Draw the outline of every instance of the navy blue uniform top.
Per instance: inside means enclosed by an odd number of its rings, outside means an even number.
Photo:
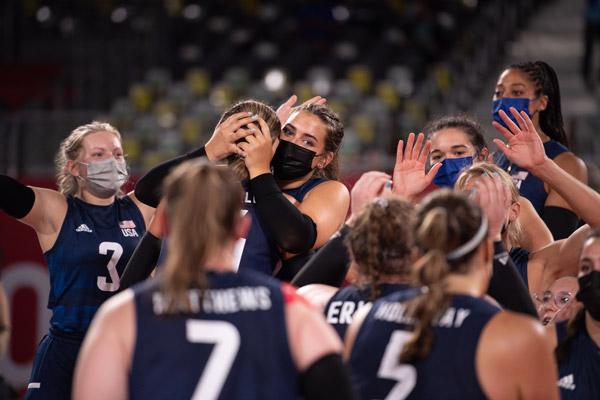
[[[204,311],[197,310],[193,313],[164,314],[164,296],[159,292],[160,278],[134,286],[137,327],[137,335],[129,383],[130,399],[189,399],[195,394],[196,398],[241,399],[297,399],[298,374],[290,353],[284,315],[285,294],[281,291],[281,283],[275,283],[268,277],[254,271],[241,270],[236,273],[207,273],[210,290],[205,293]],[[191,304],[197,309],[202,295],[200,290],[190,289],[187,294]]]
[[[362,288],[358,288],[352,284],[337,291],[328,302],[324,311],[327,321],[336,331],[343,341],[347,328],[352,321],[352,315],[361,307],[371,302],[371,289],[370,285]],[[409,289],[411,286],[404,284],[380,284],[379,286],[381,293],[380,297],[384,297],[397,291]]]
[[[267,231],[264,230],[261,224],[260,219],[256,211],[254,197],[249,190],[248,181],[241,182],[245,192],[245,201],[244,208],[251,217],[252,221],[251,226],[244,243],[239,265],[239,269],[250,269],[259,271],[269,275],[272,274],[281,258],[281,254],[274,240]],[[282,192],[295,198],[298,202],[302,202],[306,194],[314,187],[323,182],[328,180],[324,178],[312,178],[299,187],[291,189],[284,189]]]
[[[519,190],[520,195],[528,199],[541,216],[546,199],[548,195],[545,190],[543,181],[532,174],[528,171],[509,161],[503,153],[499,152],[494,162],[501,168],[507,171],[512,176],[516,183]],[[569,152],[568,148],[553,139],[543,143],[546,156],[551,159],[565,152]]]
[[[509,252],[509,254],[515,265],[524,282],[526,287],[529,288],[528,283],[528,271],[527,269],[530,252],[526,249],[517,247],[513,247]]]
[[[383,399],[387,397],[397,399],[482,399],[486,398],[478,382],[475,366],[475,356],[480,334],[487,323],[500,310],[486,301],[465,295],[453,295],[450,308],[434,323],[434,342],[427,357],[412,364],[402,364],[398,362],[402,347],[411,335],[412,320],[405,315],[407,305],[404,292],[397,292],[375,302],[358,333],[350,356],[349,365],[355,385],[363,399]]]
[[[585,400],[600,399],[600,349],[586,332],[581,332],[573,338],[570,356],[568,362],[558,365],[558,373],[559,379],[557,383],[560,389],[561,399],[566,400],[570,399]],[[557,340],[562,341],[566,334],[567,320],[556,324]]]
[[[87,330],[92,318],[101,304],[119,289],[119,278],[145,229],[145,222],[139,209],[129,197],[116,198],[113,204],[107,206],[93,205],[71,196],[66,196],[68,210],[55,244],[44,255],[50,274],[50,289],[48,308],[52,309],[51,327],[55,330],[83,333]]]

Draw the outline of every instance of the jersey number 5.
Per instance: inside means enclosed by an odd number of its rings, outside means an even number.
[[[401,350],[404,344],[413,333],[400,330],[396,330],[392,334],[384,353],[377,375],[378,377],[397,381],[385,399],[388,400],[394,399],[401,400],[406,398],[412,391],[416,384],[416,369],[413,365],[407,364],[400,364],[398,361]]]
[[[193,400],[209,400],[218,398],[236,357],[240,346],[240,334],[236,327],[232,324],[225,321],[197,320],[188,319],[186,322],[186,338],[191,343],[206,343],[215,345],[211,353],[191,398]]]
[[[104,276],[97,276],[97,285],[100,290],[104,291],[113,292],[119,289],[120,285],[120,279],[116,267],[119,260],[123,253],[123,248],[119,243],[113,242],[101,242],[99,248],[99,253],[102,255],[106,255],[109,250],[113,252],[111,257],[107,265],[107,267],[112,283],[107,282],[107,278]]]

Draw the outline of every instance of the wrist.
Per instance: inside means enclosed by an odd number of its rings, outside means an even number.
[[[217,144],[212,141],[212,138],[204,147],[206,155],[207,158],[211,161],[220,161],[224,159],[228,156],[227,152],[223,151],[219,149]]]
[[[271,172],[270,167],[262,166],[257,166],[255,167],[247,167],[248,169],[250,179],[253,179],[261,175],[267,174],[271,175]]]
[[[542,175],[551,168],[552,168],[552,164],[554,164],[554,162],[546,156],[544,156],[544,158],[542,162],[535,165],[528,170],[536,176],[539,177],[539,175]]]

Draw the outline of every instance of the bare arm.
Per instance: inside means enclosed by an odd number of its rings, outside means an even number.
[[[73,385],[73,399],[77,400],[112,399],[119,400],[128,398],[128,380],[136,333],[135,318],[135,311],[132,291],[128,290],[113,297],[103,304],[95,316],[87,333],[79,354],[74,374]]]
[[[476,352],[476,369],[480,384],[487,397],[491,399],[559,399],[559,391],[556,385],[557,375],[557,369],[550,340],[543,326],[533,318],[508,312],[497,313],[485,327],[480,337]]]
[[[519,201],[521,207],[519,217],[520,222],[523,229],[522,234],[519,240],[519,246],[531,252],[534,252],[542,248],[548,244],[554,241],[552,234],[529,200],[520,196]]]

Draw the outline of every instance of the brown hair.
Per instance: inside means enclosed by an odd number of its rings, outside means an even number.
[[[506,185],[509,187],[511,194],[511,204],[518,202],[520,197],[518,189],[513,178],[503,170],[497,166],[486,162],[477,163],[462,171],[455,185],[455,189],[462,191],[464,191],[467,181],[473,178],[478,177],[486,173],[490,176],[494,176],[498,173],[498,178]],[[506,239],[509,247],[517,246],[520,240],[523,228],[518,217],[516,220],[508,224],[506,228]]]
[[[79,156],[83,146],[83,141],[89,134],[106,131],[111,133],[117,137],[120,143],[122,143],[122,139],[118,130],[111,125],[105,122],[94,121],[91,123],[80,126],[73,130],[68,137],[63,140],[60,144],[59,150],[55,158],[57,185],[60,193],[66,195],[76,195],[79,191],[79,184],[76,178],[66,169],[66,162],[69,160],[75,161]],[[123,196],[124,194],[120,189],[116,196]]]
[[[298,112],[306,111],[318,117],[325,125],[326,135],[324,152],[331,152],[334,156],[331,162],[323,169],[317,168],[312,177],[323,177],[332,180],[338,180],[340,167],[339,156],[339,152],[344,134],[344,127],[339,115],[325,105],[313,104],[311,103],[299,108]]]
[[[169,246],[169,254],[164,267],[164,279],[162,285],[162,292],[166,300],[166,308],[168,312],[191,311],[191,306],[186,291],[191,288],[207,289],[208,285],[205,270],[206,261],[217,252],[232,238],[241,215],[240,210],[243,199],[242,189],[235,175],[229,168],[212,164],[204,157],[184,162],[171,172],[164,182],[164,191],[165,211],[169,226],[168,242]]]
[[[428,122],[423,129],[427,139],[429,140],[436,133],[441,130],[453,128],[463,131],[468,137],[476,152],[478,152],[487,147],[484,135],[483,130],[477,119],[474,115],[464,113],[457,115],[451,115],[438,117]]]
[[[417,211],[416,245],[424,255],[414,266],[414,282],[422,287],[421,294],[409,302],[409,308],[415,321],[415,330],[403,348],[400,357],[402,363],[412,362],[427,356],[434,340],[434,335],[431,324],[434,319],[445,312],[450,302],[450,296],[445,292],[444,281],[449,274],[461,274],[469,272],[471,267],[470,262],[480,245],[463,255],[449,260],[447,254],[458,248],[473,238],[479,230],[483,221],[483,216],[479,207],[464,194],[447,189],[440,189],[426,197]]]
[[[281,131],[281,124],[274,110],[269,105],[255,100],[242,100],[225,110],[219,121],[220,124],[236,113],[247,112],[257,115],[262,118],[269,127],[271,138],[275,138],[279,136]],[[226,159],[230,167],[238,176],[240,180],[246,180],[249,178],[249,174],[244,162],[244,160],[239,154],[232,154]]]
[[[371,299],[374,300],[380,297],[379,281],[382,275],[391,275],[410,278],[412,265],[410,257],[414,244],[414,225],[415,219],[413,206],[398,198],[377,198],[363,207],[357,217],[351,230],[345,239],[345,244],[351,251],[357,270],[361,276],[365,278],[371,286]]]

